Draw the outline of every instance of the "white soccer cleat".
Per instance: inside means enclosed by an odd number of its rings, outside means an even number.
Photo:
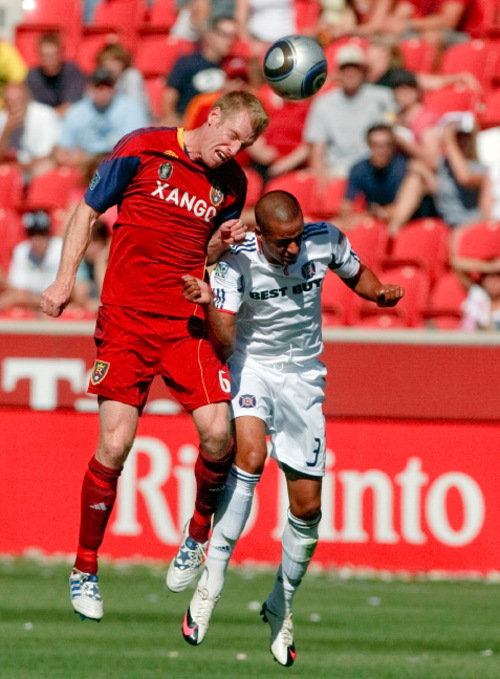
[[[197,577],[199,570],[204,558],[208,543],[200,543],[196,541],[188,535],[188,523],[185,529],[185,536],[176,555],[170,564],[167,574],[166,583],[170,591],[176,593],[185,590],[190,583]]]
[[[71,600],[75,613],[79,614],[81,620],[90,619],[99,622],[103,616],[103,604],[98,585],[98,576],[94,574],[84,573],[74,568],[69,578]]]
[[[210,597],[207,588],[197,587],[184,618],[182,628],[182,633],[186,641],[192,645],[198,645],[202,643],[208,629],[211,615],[221,596]]]
[[[296,651],[294,643],[293,633],[292,614],[286,615],[276,614],[269,609],[266,602],[264,602],[260,613],[263,621],[268,623],[271,629],[270,646],[270,650],[276,661],[286,667],[290,667],[294,662],[296,658]]]

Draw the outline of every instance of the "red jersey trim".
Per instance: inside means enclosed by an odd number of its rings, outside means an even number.
[[[203,367],[200,355],[200,352],[203,340],[200,340],[198,344],[198,363],[200,371],[200,376],[202,384],[205,394],[207,400],[207,404],[211,404],[211,400],[205,383]]]

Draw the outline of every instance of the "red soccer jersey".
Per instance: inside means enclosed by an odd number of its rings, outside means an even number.
[[[183,298],[181,276],[188,273],[203,279],[207,244],[215,228],[225,220],[238,217],[244,204],[246,192],[246,178],[237,163],[232,160],[213,170],[191,160],[184,147],[182,128],[144,128],[125,136],[98,168],[85,195],[86,204],[101,213],[114,204],[118,204],[118,215],[114,226],[108,265],[102,293],[102,302],[148,312],[178,317],[190,317],[196,307]]]

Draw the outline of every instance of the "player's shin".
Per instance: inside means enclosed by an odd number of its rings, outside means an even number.
[[[89,462],[88,468],[83,481],[81,497],[81,516],[77,556],[74,567],[80,571],[92,574],[97,573],[97,551],[102,542],[109,517],[113,508],[116,497],[116,489],[121,470],[107,467],[103,465],[93,457]]]
[[[297,518],[288,509],[288,518],[284,530],[282,540],[282,560],[276,578],[274,587],[266,602],[268,607],[273,611],[282,615],[290,615],[293,598],[313,556],[318,540],[318,528],[321,517],[320,511],[314,519],[308,521]]]
[[[261,477],[261,474],[252,474],[245,472],[233,465],[228,477],[220,503],[215,515],[214,525],[206,562],[206,568],[203,579],[203,584],[208,590],[211,596],[217,596],[221,593],[228,564],[235,545],[243,531],[251,510],[255,488]]]

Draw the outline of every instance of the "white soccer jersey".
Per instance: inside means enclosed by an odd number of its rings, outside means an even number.
[[[317,357],[323,350],[321,327],[321,286],[328,269],[345,279],[353,278],[358,274],[360,266],[359,257],[352,249],[346,236],[332,224],[325,222],[305,224],[302,243],[297,261],[288,267],[287,274],[282,266],[270,263],[264,256],[254,233],[247,234],[245,241],[224,254],[210,277],[216,309],[238,314],[236,341],[234,359],[249,356],[264,364],[280,362],[300,365]]]

